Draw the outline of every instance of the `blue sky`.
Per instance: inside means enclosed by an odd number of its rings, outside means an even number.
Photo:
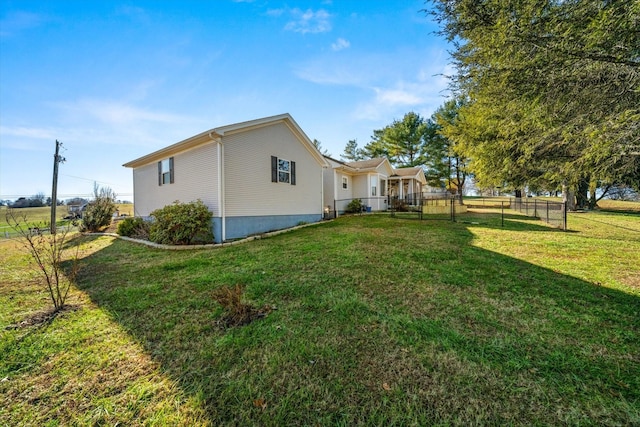
[[[374,129],[380,129],[413,110],[428,118],[445,99],[447,82],[442,75],[450,72],[447,42],[432,33],[438,28],[423,12],[424,1],[343,0],[323,1],[226,0],[176,1],[53,1],[1,0],[0,5],[0,199],[13,199],[42,192],[50,196],[55,140],[61,141],[66,162],[60,166],[58,198],[91,194],[94,181],[111,188],[123,199],[132,200],[132,172],[121,164],[211,128],[289,112],[311,139],[318,139],[335,158],[341,154],[347,141],[356,138],[361,147],[369,142]]]

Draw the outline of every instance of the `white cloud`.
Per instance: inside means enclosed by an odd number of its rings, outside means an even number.
[[[25,127],[18,126],[14,127],[0,126],[0,135],[18,137],[22,137],[34,139],[49,139],[47,140],[55,139],[56,131],[52,129],[41,128]]]
[[[130,104],[114,101],[87,99],[82,99],[76,102],[57,104],[58,107],[76,117],[80,117],[83,115],[88,115],[104,123],[115,126],[143,122],[171,122],[176,123],[188,119],[182,116],[170,113],[161,112],[140,108]]]
[[[12,36],[20,32],[37,27],[47,21],[46,17],[42,15],[28,12],[17,11],[7,14],[0,22],[0,37],[7,37]]]
[[[373,88],[376,93],[375,102],[379,104],[382,104],[394,107],[397,106],[411,106],[419,104],[423,102],[423,99],[420,95],[420,90],[414,87],[413,90],[408,90],[404,88],[390,89]]]
[[[338,38],[331,46],[333,51],[338,51],[349,48],[350,47],[350,43],[349,41],[342,38]]]
[[[384,75],[388,72],[385,64],[389,63],[388,55],[375,54],[353,54],[348,57],[339,55],[325,54],[298,64],[294,65],[293,72],[297,77],[303,80],[318,84],[339,85],[344,85],[362,87],[370,87],[382,80],[386,80]]]
[[[353,115],[356,119],[365,120],[378,120],[390,116],[401,116],[410,110],[415,111],[424,116],[429,116],[445,101],[447,82],[445,78],[436,76],[422,69],[415,80],[397,82],[391,86],[386,87],[380,86],[371,88],[373,96],[356,107]],[[427,75],[431,76],[430,80]]]
[[[276,17],[278,17],[284,14],[286,10],[282,9],[270,9],[265,13],[269,16]]]
[[[304,34],[309,33],[321,33],[331,31],[332,27],[329,19],[331,16],[328,12],[323,9],[314,12],[311,8],[305,11],[295,8],[290,11],[290,13],[293,19],[285,25],[285,30],[297,32]]]
[[[319,63],[317,64],[306,64],[294,70],[294,74],[299,78],[303,80],[318,84],[327,85],[337,85],[362,86],[368,78],[365,73],[357,69],[339,64],[335,64],[331,67],[326,67]]]
[[[209,120],[202,117],[181,115],[176,113],[140,107],[134,104],[121,101],[92,99],[82,99],[74,102],[47,104],[55,110],[49,117],[55,117],[55,125],[39,124],[40,118],[33,117],[32,123],[7,123],[0,127],[0,137],[2,149],[11,149],[33,151],[39,151],[57,139],[71,147],[92,147],[127,146],[126,151],[131,153],[123,162],[153,148],[172,143],[212,126]]]

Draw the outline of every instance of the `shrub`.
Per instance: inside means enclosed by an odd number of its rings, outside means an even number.
[[[363,208],[362,200],[358,199],[354,199],[347,205],[346,210],[346,212],[351,213],[358,213],[362,212]]]
[[[148,239],[149,237],[149,232],[150,224],[140,217],[128,217],[119,222],[117,229],[117,234],[128,237]]]
[[[407,203],[402,200],[393,200],[392,205],[392,209],[393,211],[402,212],[408,212],[409,210]]]
[[[94,200],[87,204],[82,214],[82,220],[81,231],[96,232],[110,225],[112,217],[116,209],[115,200],[117,195],[108,187],[99,187],[94,184]]]
[[[223,317],[219,323],[224,327],[229,327],[246,325],[256,319],[264,317],[274,308],[265,304],[264,308],[259,309],[248,303],[243,302],[244,287],[239,284],[232,286],[224,286],[213,291],[212,296],[213,300],[219,303],[222,307],[224,311]]]
[[[201,200],[195,202],[183,203],[177,201],[160,209],[155,210],[150,214],[155,220],[151,225],[149,232],[149,237],[151,241],[162,244],[185,245],[199,243],[211,243],[214,237],[211,228],[211,222],[213,215],[204,204]]]

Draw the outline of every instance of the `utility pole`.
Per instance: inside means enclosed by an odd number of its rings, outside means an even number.
[[[56,218],[57,196],[58,163],[64,163],[65,158],[59,155],[59,149],[62,144],[56,139],[56,147],[54,157],[53,176],[52,193],[51,200],[52,198],[51,207],[51,220],[50,231],[52,235],[56,235]]]

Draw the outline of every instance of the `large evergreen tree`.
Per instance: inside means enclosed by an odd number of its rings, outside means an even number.
[[[567,184],[579,193],[578,202],[586,205],[586,191],[600,184],[620,183],[640,187],[640,159],[638,147],[640,136],[640,1],[573,0],[523,0],[515,2],[496,0],[433,0],[433,14],[442,26],[442,32],[455,46],[453,57],[457,72],[452,82],[452,89],[467,96],[470,102],[461,109],[457,126],[445,132],[456,137],[467,155],[473,159],[472,166],[478,180],[486,184],[505,182],[515,187],[538,182]]]
[[[357,161],[362,160],[366,157],[362,149],[358,147],[357,139],[352,139],[354,140],[349,140],[345,147],[343,154],[340,155],[343,160],[350,161]]]
[[[425,136],[427,129],[425,119],[415,112],[410,112],[404,115],[403,120],[394,120],[392,124],[387,126],[383,129],[374,131],[371,142],[365,146],[364,150],[366,157],[387,157],[393,165],[404,167],[410,167],[423,165],[425,160]]]
[[[427,154],[428,164],[433,166],[445,177],[448,190],[456,193],[462,203],[465,183],[469,174],[468,167],[469,161],[464,152],[462,143],[464,139],[457,134],[460,110],[465,105],[462,98],[449,100],[436,110],[431,119],[435,128],[435,134],[427,145]]]

